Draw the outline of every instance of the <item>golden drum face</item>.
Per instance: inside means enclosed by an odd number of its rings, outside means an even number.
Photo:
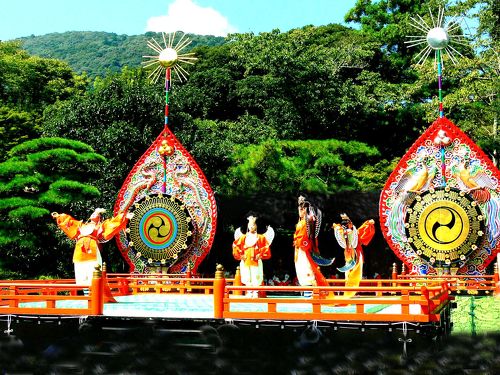
[[[441,187],[414,196],[408,207],[405,223],[407,243],[417,254],[431,263],[439,266],[455,264],[462,262],[475,250],[482,245],[485,231],[484,217],[478,205],[470,195],[457,189]]]
[[[419,216],[418,223],[418,230],[424,243],[428,246],[442,249],[444,251],[449,251],[462,245],[467,238],[470,227],[470,222],[464,209],[454,201],[444,201],[432,202],[425,208]]]
[[[193,229],[192,221],[188,211],[183,203],[172,197],[159,195],[157,196],[148,196],[144,199],[133,205],[132,211],[134,215],[130,221],[128,234],[130,238],[129,246],[133,246],[139,256],[146,262],[153,265],[164,265],[169,266],[173,264],[189,246]]]

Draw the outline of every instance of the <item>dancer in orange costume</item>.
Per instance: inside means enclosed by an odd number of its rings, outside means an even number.
[[[374,235],[375,231],[374,220],[368,220],[363,223],[360,228],[356,228],[346,214],[341,214],[341,224],[333,224],[333,229],[338,243],[344,250],[345,260],[346,264],[337,270],[345,272],[346,286],[353,287],[359,286],[362,276],[362,271],[364,259],[362,249],[362,245],[368,245]],[[345,297],[351,297],[357,293],[353,291],[343,293]]]
[[[334,260],[326,260],[320,257],[318,248],[317,239],[321,222],[321,212],[313,207],[304,197],[300,196],[298,200],[298,210],[299,218],[294,235],[294,246],[295,250],[294,259],[297,278],[301,286],[328,286],[328,282],[320,271],[317,263],[314,258],[327,261],[324,265],[330,265]],[[304,296],[309,296],[312,294],[305,292]]]
[[[236,260],[241,260],[240,264],[241,280],[244,285],[249,286],[260,286],[263,281],[263,267],[262,260],[270,259],[271,255],[270,246],[274,237],[274,230],[269,226],[265,234],[257,234],[256,216],[248,216],[248,225],[246,234],[243,234],[239,227],[235,232],[235,239],[233,243],[233,255]],[[253,297],[258,297],[258,291],[249,291],[246,296]]]
[[[128,221],[133,215],[132,213],[121,213],[110,219],[101,221],[101,214],[106,211],[101,208],[97,208],[86,222],[80,221],[67,214],[60,214],[54,211],[52,215],[56,220],[58,227],[71,239],[77,239],[73,256],[73,261],[75,269],[75,277],[77,285],[88,286],[91,284],[93,272],[97,264],[102,265],[102,260],[100,252],[100,244],[108,241],[116,235],[120,230],[124,229]]]

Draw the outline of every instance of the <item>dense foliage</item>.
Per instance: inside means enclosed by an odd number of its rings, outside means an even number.
[[[44,109],[58,100],[63,100],[76,96],[85,90],[88,83],[85,77],[77,76],[67,63],[59,60],[42,58],[28,54],[25,50],[21,49],[20,44],[15,42],[0,43],[0,135],[2,140],[0,144],[0,161],[5,160],[7,151],[18,143],[40,135],[41,118]]]
[[[93,186],[89,184],[97,175],[101,165],[105,164],[105,159],[90,147],[82,142],[60,138],[38,138],[20,144],[10,150],[8,159],[0,165],[0,256],[2,268],[19,271],[21,274],[34,276],[55,271],[63,272],[69,269],[66,255],[60,256],[65,250],[69,252],[63,241],[57,241],[57,232],[51,223],[50,212],[64,210],[79,211],[79,205],[99,196],[99,191]]]
[[[358,191],[369,188],[377,189],[383,181],[387,171],[372,169],[372,164],[380,155],[376,149],[359,142],[353,141],[347,142],[330,139],[326,140],[285,141],[268,140],[256,145],[251,145],[238,148],[233,157],[235,162],[228,171],[226,189],[231,188],[231,192],[239,195],[252,194],[256,195],[279,191],[288,192],[297,192],[304,191],[326,193],[342,190],[347,188]],[[375,175],[383,177],[376,180]]]
[[[104,201],[100,204],[110,209],[118,191],[126,176],[134,164],[158,134],[163,117],[162,94],[161,90],[148,83],[145,72],[138,70],[133,71],[125,70],[119,75],[95,80],[93,85],[84,96],[65,101],[59,102],[45,111],[44,124],[44,136],[60,136],[89,143],[104,156],[108,161],[95,182],[102,194]]]

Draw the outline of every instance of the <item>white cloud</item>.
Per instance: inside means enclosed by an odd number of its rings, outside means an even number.
[[[150,17],[147,22],[146,31],[161,32],[167,32],[182,31],[186,33],[191,33],[201,35],[225,36],[229,33],[232,33],[237,31],[224,16],[214,9],[209,7],[202,7],[198,5],[191,0],[174,0],[168,7],[166,16]]]

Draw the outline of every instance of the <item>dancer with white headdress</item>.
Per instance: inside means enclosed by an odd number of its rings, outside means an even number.
[[[274,238],[274,231],[272,227],[268,226],[266,232],[262,234],[257,233],[257,225],[256,223],[257,217],[253,216],[248,216],[248,222],[247,231],[244,235],[239,227],[235,232],[233,246],[233,255],[236,260],[240,260],[240,264],[241,280],[244,285],[249,286],[261,286],[264,279],[262,260],[270,259],[271,255],[270,246]],[[255,298],[259,296],[257,291],[248,291],[246,296]]]

